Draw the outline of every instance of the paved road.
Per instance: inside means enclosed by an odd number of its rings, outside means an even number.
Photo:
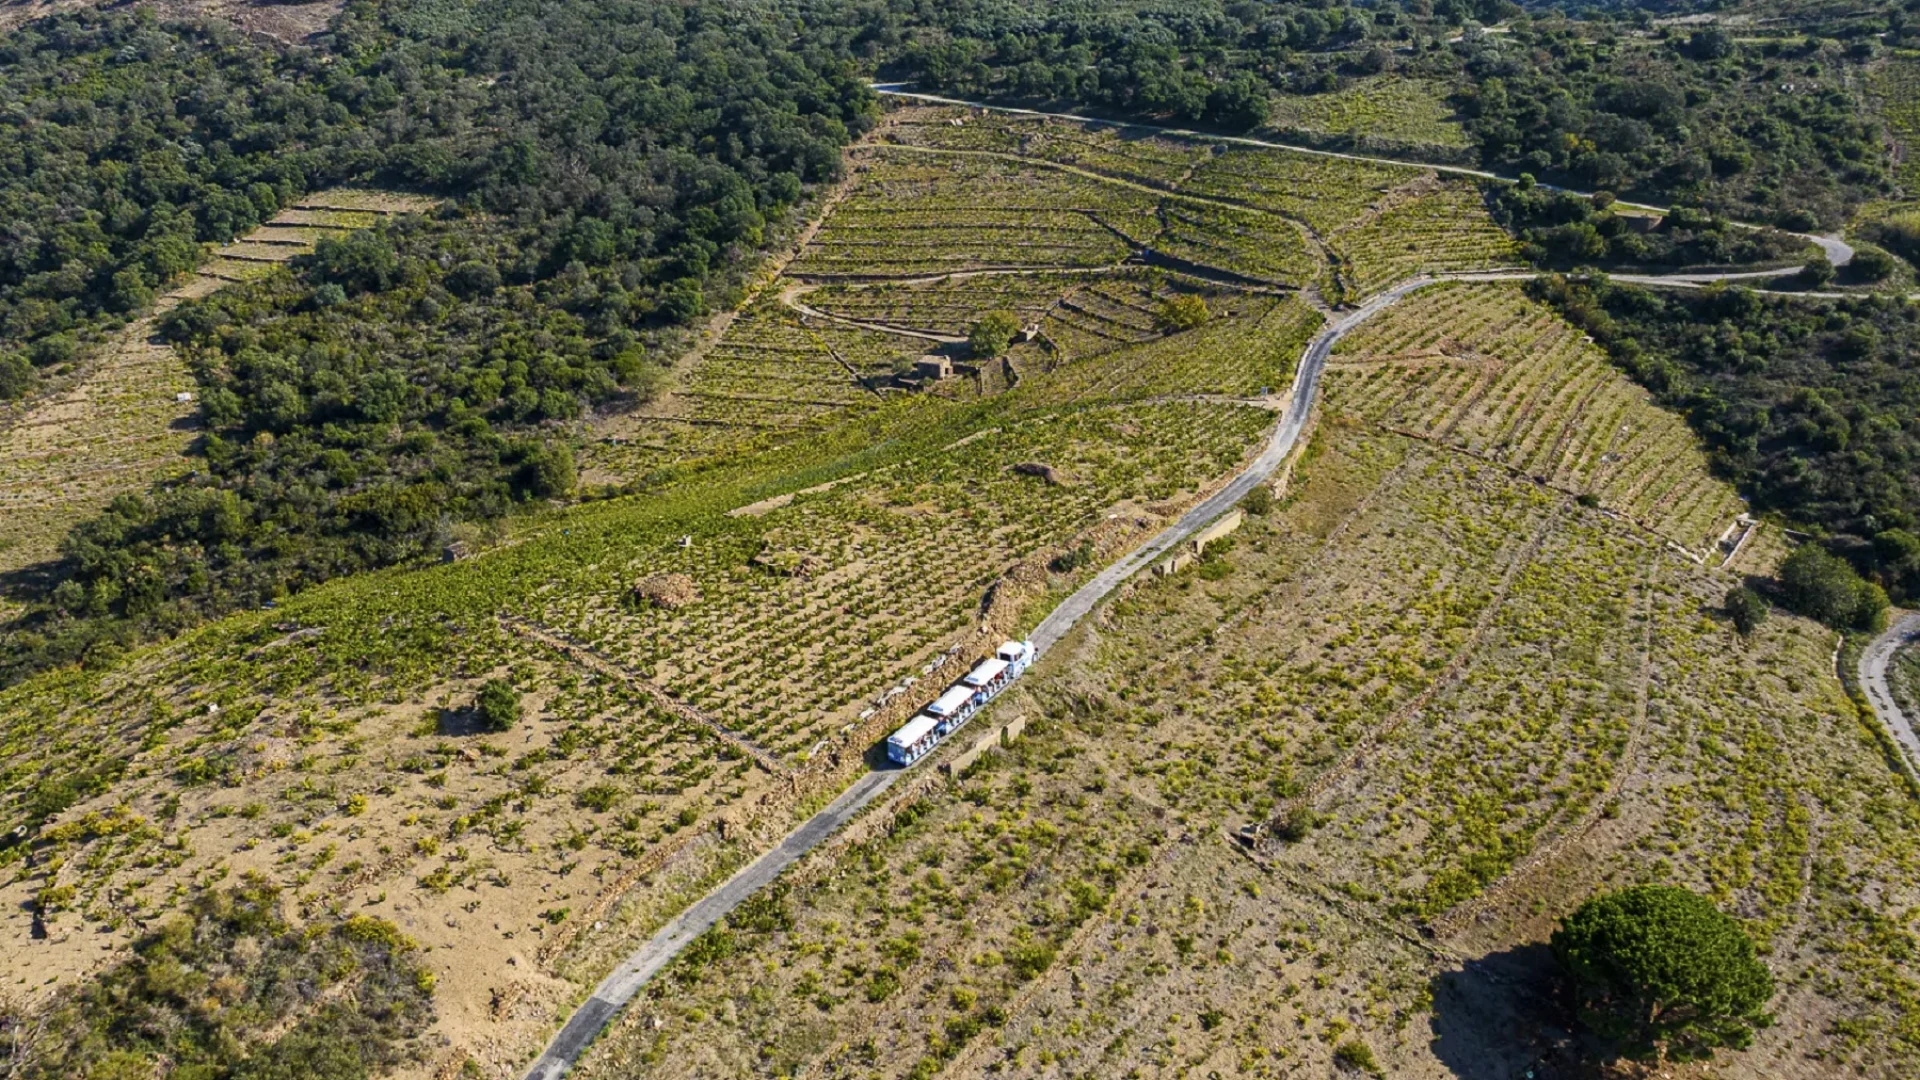
[[[1182,128],[1004,106],[986,102],[945,97],[908,90],[909,83],[873,83],[870,88],[880,94],[940,104],[990,110],[1003,113],[1059,119],[1074,122],[1157,132],[1184,138],[1274,149],[1335,159],[1385,165],[1426,169],[1440,173],[1513,183],[1517,179],[1486,170],[1335,151],[1243,136],[1224,135]],[[1841,238],[1806,234],[1795,234],[1820,247],[1835,267],[1850,263],[1855,249]],[[1758,277],[1794,272],[1797,267],[1782,271],[1724,275],[1690,275],[1703,281],[1753,276]],[[1617,206],[1666,214],[1671,208],[1619,200]],[[1592,193],[1543,183],[1540,187],[1586,197]],[[1766,226],[1742,222],[1731,222],[1741,228],[1758,229]]]
[[[628,1002],[691,942],[812,849],[894,784],[904,771],[889,769],[865,774],[822,811],[790,834],[779,844],[676,917],[616,968],[578,1009],[527,1073],[527,1080],[559,1080]]]
[[[1229,510],[1257,485],[1269,479],[1294,448],[1316,398],[1325,362],[1334,345],[1349,331],[1412,292],[1438,282],[1438,277],[1414,278],[1376,296],[1322,330],[1307,347],[1298,366],[1288,406],[1263,452],[1248,468],[1141,547],[1100,572],[1045,617],[1030,638],[1042,656],[1121,583]]]
[[[610,974],[570,1019],[526,1075],[527,1080],[559,1080],[635,994],[691,942],[848,821],[901,777],[905,770],[889,768],[862,776],[827,808],[803,824],[777,846],[676,917]],[[1321,375],[1333,347],[1348,332],[1415,291],[1443,282],[1525,280],[1539,275],[1526,270],[1414,277],[1378,294],[1322,329],[1308,344],[1299,363],[1288,404],[1265,448],[1250,466],[1147,543],[1098,574],[1043,618],[1030,638],[1043,655],[1120,584],[1227,511],[1257,485],[1268,480],[1294,449],[1317,397]],[[1788,270],[1661,276],[1621,275],[1617,279],[1647,284],[1704,285],[1714,281],[1776,276],[1796,271]],[[1365,161],[1398,162],[1169,129],[1159,130]],[[1843,242],[1808,236],[1828,249],[1836,266],[1853,254]],[[1910,752],[1920,755],[1912,728],[1901,718],[1897,728]],[[1502,178],[1475,169],[1438,169],[1496,179]],[[1920,632],[1920,615],[1903,622]]]
[[[1899,707],[1887,682],[1887,669],[1895,653],[1904,645],[1920,641],[1920,613],[1910,613],[1899,620],[1878,637],[1863,651],[1859,663],[1859,678],[1873,708],[1907,755],[1912,766],[1920,769],[1920,735],[1916,734],[1914,717],[1906,716]]]
[[[526,1074],[527,1080],[559,1080],[630,1000],[687,945],[833,833],[904,775],[905,770],[891,768],[866,774],[824,810],[799,827],[779,844],[672,920],[609,975],[573,1015]],[[1038,652],[1044,653],[1115,588],[1147,564],[1229,510],[1256,485],[1268,479],[1294,448],[1317,395],[1320,377],[1333,345],[1353,328],[1417,290],[1446,279],[1421,276],[1379,294],[1322,330],[1308,345],[1299,364],[1289,403],[1261,455],[1244,471],[1134,553],[1102,571],[1049,614],[1031,635]]]

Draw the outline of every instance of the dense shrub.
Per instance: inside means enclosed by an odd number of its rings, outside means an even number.
[[[417,948],[388,922],[363,916],[293,927],[280,916],[278,889],[252,877],[236,888],[201,894],[186,910],[137,942],[131,958],[54,999],[38,1043],[16,1044],[13,1075],[32,1080],[89,1076],[171,1076],[254,1080],[357,1080],[424,1059],[417,1041],[432,1020],[432,973],[422,965]]]
[[[1764,622],[1769,613],[1769,608],[1765,600],[1751,589],[1744,586],[1733,586],[1726,595],[1723,606],[1739,633],[1749,636]]]
[[[970,353],[977,358],[992,358],[1004,353],[1021,329],[1021,324],[1017,315],[1007,311],[994,311],[986,314],[974,323],[969,332],[968,341]]]
[[[1812,543],[1797,547],[1781,564],[1778,574],[1783,600],[1794,611],[1837,628],[1876,632],[1884,628],[1889,601],[1885,592],[1880,586],[1862,579],[1847,562]]]
[[[1525,185],[1493,189],[1492,208],[1495,218],[1516,233],[1523,243],[1523,252],[1538,265],[1561,268],[1657,266],[1744,265],[1804,257],[1805,240],[1774,230],[1738,228],[1719,216],[1679,207],[1647,228],[1655,219],[1617,212],[1610,197],[1585,198],[1565,192]]]

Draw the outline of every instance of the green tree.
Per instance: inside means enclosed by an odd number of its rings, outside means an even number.
[[[1240,505],[1247,512],[1256,516],[1264,516],[1270,512],[1275,501],[1271,487],[1264,483],[1256,486],[1243,498]]]
[[[1774,982],[1742,925],[1704,898],[1682,887],[1643,885],[1592,898],[1564,920],[1550,940],[1554,955],[1572,977],[1581,1019],[1628,1057],[1703,1060],[1719,1048],[1740,1049],[1750,1045],[1755,1029],[1772,1023],[1764,1008],[1774,993]]]
[[[0,401],[23,397],[37,385],[37,374],[25,357],[15,353],[0,355]]]
[[[1725,610],[1739,632],[1743,635],[1750,635],[1767,617],[1769,608],[1765,600],[1752,590],[1744,586],[1736,585],[1729,590],[1724,599]]]
[[[1847,562],[1814,543],[1806,543],[1797,548],[1779,567],[1779,580],[1785,604],[1794,611],[1838,629],[1852,629],[1873,632],[1883,628],[1889,603],[1883,588],[1861,578]]]
[[[1204,298],[1198,295],[1182,293],[1169,297],[1161,302],[1155,316],[1156,325],[1164,331],[1173,332],[1195,329],[1204,324],[1210,316]]]
[[[484,684],[476,700],[475,710],[485,730],[502,733],[512,728],[522,716],[522,707],[519,693],[504,679],[493,679]]]
[[[990,358],[1003,354],[1022,327],[1018,318],[1013,312],[999,310],[986,313],[976,322],[969,333],[968,342],[972,355],[982,358]]]
[[[1894,257],[1883,249],[1869,247],[1858,249],[1848,265],[1849,272],[1859,280],[1869,282],[1881,282],[1894,275],[1897,265]]]
[[[1243,130],[1255,128],[1266,122],[1271,112],[1270,89],[1264,80],[1243,72],[1213,87],[1208,96],[1204,116],[1208,123],[1221,127]]]
[[[1823,254],[1810,257],[1796,276],[1800,282],[1811,287],[1824,286],[1832,281],[1836,272],[1832,262]]]

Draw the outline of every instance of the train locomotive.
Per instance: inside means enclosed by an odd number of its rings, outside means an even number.
[[[949,734],[961,726],[1023,673],[1035,659],[1036,653],[1032,641],[1008,641],[1002,643],[991,658],[982,661],[888,738],[887,754],[892,761],[902,766],[909,765],[932,750]]]

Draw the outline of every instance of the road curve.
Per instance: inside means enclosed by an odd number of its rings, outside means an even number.
[[[1875,712],[1891,733],[1908,758],[1910,767],[1920,768],[1920,736],[1915,733],[1915,718],[1904,714],[1892,692],[1887,679],[1887,670],[1896,652],[1903,646],[1920,641],[1920,612],[1906,614],[1862,650],[1858,669],[1859,681]]]
[[[863,775],[829,805],[768,851],[668,923],[612,972],[577,1010],[526,1073],[526,1080],[559,1080],[633,997],[691,942],[827,838],[903,776],[905,769],[888,768]],[[1030,637],[1043,656],[1120,584],[1227,511],[1257,485],[1269,479],[1294,449],[1315,403],[1326,361],[1337,342],[1353,329],[1420,289],[1442,283],[1528,280],[1542,275],[1525,270],[1417,276],[1379,293],[1322,328],[1307,345],[1298,364],[1288,403],[1261,453],[1247,468],[1141,547],[1098,573],[1043,618]],[[1693,286],[1757,276],[1748,272],[1718,275],[1637,276],[1620,280]],[[1902,716],[1895,730],[1920,761],[1920,742]],[[1880,662],[1881,694],[1891,710],[1892,697],[1884,691],[1884,660],[1893,652],[1890,644]],[[1920,614],[1902,621],[1920,635]],[[1758,277],[1794,271],[1766,271]],[[1873,645],[1879,650],[1887,635]]]
[[[1294,448],[1315,400],[1327,357],[1336,343],[1351,330],[1416,290],[1446,279],[1424,276],[1408,280],[1369,299],[1366,303],[1323,328],[1308,345],[1299,363],[1287,406],[1267,445],[1251,465],[1144,545],[1103,570],[1055,608],[1037,626],[1030,638],[1041,656],[1066,635],[1073,626],[1125,580],[1223,514],[1259,484],[1269,479]]]
[[[1225,135],[1183,128],[1013,107],[971,100],[946,97],[909,90],[909,83],[874,83],[869,86],[878,94],[940,104],[990,110],[997,112],[1156,132],[1190,139],[1274,149],[1334,159],[1411,168],[1514,184],[1517,178],[1464,166],[1445,165],[1329,150],[1243,136]],[[1792,233],[1821,248],[1834,267],[1846,266],[1853,258],[1854,248],[1840,237]],[[1667,214],[1669,207],[1618,200],[1615,205]],[[1542,183],[1538,186],[1588,198],[1589,192]],[[1721,278],[1773,276],[1773,271],[1754,274],[1725,275]],[[1769,227],[1738,221],[1730,223],[1749,230]],[[1779,273],[1791,273],[1796,267]]]
[[[678,915],[617,967],[578,1008],[525,1075],[527,1080],[559,1080],[633,997],[687,945],[833,833],[902,777],[907,770],[888,768],[863,775],[823,811],[806,821],[775,847]],[[1030,636],[1042,656],[1114,589],[1153,560],[1229,510],[1255,486],[1267,480],[1294,449],[1317,396],[1320,378],[1332,348],[1345,334],[1416,290],[1447,280],[1489,280],[1491,275],[1419,276],[1380,293],[1323,328],[1305,348],[1283,414],[1259,456],[1239,474],[1137,550],[1104,569],[1047,615]]]

